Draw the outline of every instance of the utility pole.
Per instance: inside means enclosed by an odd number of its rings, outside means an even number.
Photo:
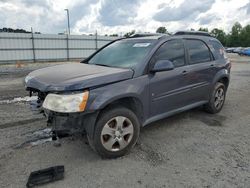
[[[70,27],[69,14],[69,10],[67,9],[63,9],[67,12],[67,16],[68,26],[68,33],[70,36]]]
[[[33,29],[31,26],[31,38],[32,46],[33,58],[33,62],[37,61],[36,60],[35,50],[34,39]]]
[[[96,52],[98,49],[98,40],[97,35],[97,31],[96,29],[95,36],[95,44]]]

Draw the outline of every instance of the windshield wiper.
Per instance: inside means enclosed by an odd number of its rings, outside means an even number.
[[[95,65],[103,66],[107,67],[111,67],[111,66],[103,64],[92,64]]]

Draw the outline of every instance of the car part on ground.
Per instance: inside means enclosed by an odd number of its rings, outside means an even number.
[[[46,184],[47,183],[56,181],[61,180],[64,178],[64,166],[53,166],[55,167],[51,167],[44,169],[32,172],[31,173],[28,179],[28,181],[26,185],[27,187],[28,188],[34,187],[36,185]]]

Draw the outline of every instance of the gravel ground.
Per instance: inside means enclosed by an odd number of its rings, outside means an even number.
[[[227,99],[223,109],[219,114],[209,115],[198,108],[174,116],[149,125],[142,129],[139,142],[129,155],[113,160],[105,160],[101,158],[90,149],[85,137],[77,135],[61,139],[62,147],[55,147],[48,137],[45,119],[40,115],[34,114],[30,111],[28,102],[13,100],[13,98],[27,96],[22,84],[24,76],[32,70],[53,64],[44,64],[26,65],[20,69],[10,65],[0,66],[0,165],[0,187],[25,187],[30,172],[52,166],[59,165],[65,165],[65,179],[41,187],[109,187],[208,187],[250,187],[250,69],[250,58],[230,55],[233,63],[231,81],[227,95]]]

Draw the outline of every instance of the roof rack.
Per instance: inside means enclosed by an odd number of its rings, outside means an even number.
[[[211,37],[211,36],[208,32],[198,31],[179,31],[174,34],[175,35],[194,35],[207,36]]]
[[[165,35],[167,34],[153,33],[136,33],[127,38],[134,38],[143,37],[158,36],[160,37]]]

